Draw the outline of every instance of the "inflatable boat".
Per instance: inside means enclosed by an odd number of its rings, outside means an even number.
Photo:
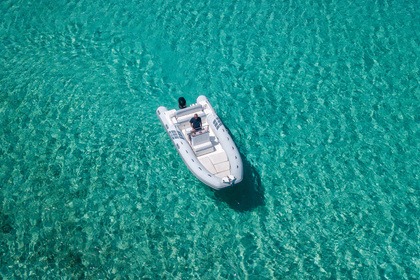
[[[239,151],[228,131],[217,115],[207,98],[201,94],[197,99],[195,104],[187,106],[184,98],[180,97],[178,101],[179,109],[174,109],[168,110],[165,106],[160,106],[156,111],[157,115],[179,154],[188,168],[199,180],[213,189],[218,190],[232,186],[242,181],[243,177],[243,166]]]

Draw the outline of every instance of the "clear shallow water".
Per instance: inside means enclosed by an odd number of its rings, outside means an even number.
[[[414,279],[419,277],[419,76],[419,6],[417,1],[333,1],[305,2],[237,1],[227,4],[198,1],[162,1],[111,3],[84,1],[7,1],[1,2],[0,51],[0,184],[0,238],[1,276],[5,279],[36,277],[50,279],[61,277],[97,279],[109,278],[256,279],[303,278]],[[174,107],[180,95],[192,102],[198,94],[206,94],[232,133],[243,155],[247,177],[242,184],[231,190],[215,193],[192,176],[183,164],[155,116],[155,109],[160,105]]]

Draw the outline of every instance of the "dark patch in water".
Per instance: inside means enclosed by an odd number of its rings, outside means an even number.
[[[243,160],[244,174],[243,181],[236,185],[230,188],[223,189],[215,192],[215,196],[217,199],[225,202],[233,209],[240,212],[249,211],[255,208],[264,204],[264,190],[262,186],[260,176],[257,171],[245,158],[242,154],[241,156]]]
[[[5,234],[11,233],[13,230],[13,222],[9,216],[5,214],[1,213],[0,214],[0,231]]]

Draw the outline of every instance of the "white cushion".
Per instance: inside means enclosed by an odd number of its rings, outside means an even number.
[[[226,161],[218,164],[213,165],[218,173],[221,172],[229,170],[230,167],[229,162]]]
[[[219,153],[218,153],[210,156],[210,158],[213,164],[217,164],[223,162],[228,161],[228,159],[225,153],[223,152]]]

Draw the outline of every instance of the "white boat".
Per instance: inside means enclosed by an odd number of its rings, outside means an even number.
[[[202,95],[197,98],[197,103],[191,105],[186,107],[185,99],[181,97],[179,100],[179,110],[174,109],[168,110],[165,106],[160,106],[156,112],[161,122],[176,148],[179,154],[188,168],[200,181],[214,189],[218,190],[229,187],[242,181],[243,177],[243,166],[239,151],[228,131],[219,118],[208,100],[205,96]],[[201,118],[202,124],[202,130],[193,133],[190,121],[196,113]]]

